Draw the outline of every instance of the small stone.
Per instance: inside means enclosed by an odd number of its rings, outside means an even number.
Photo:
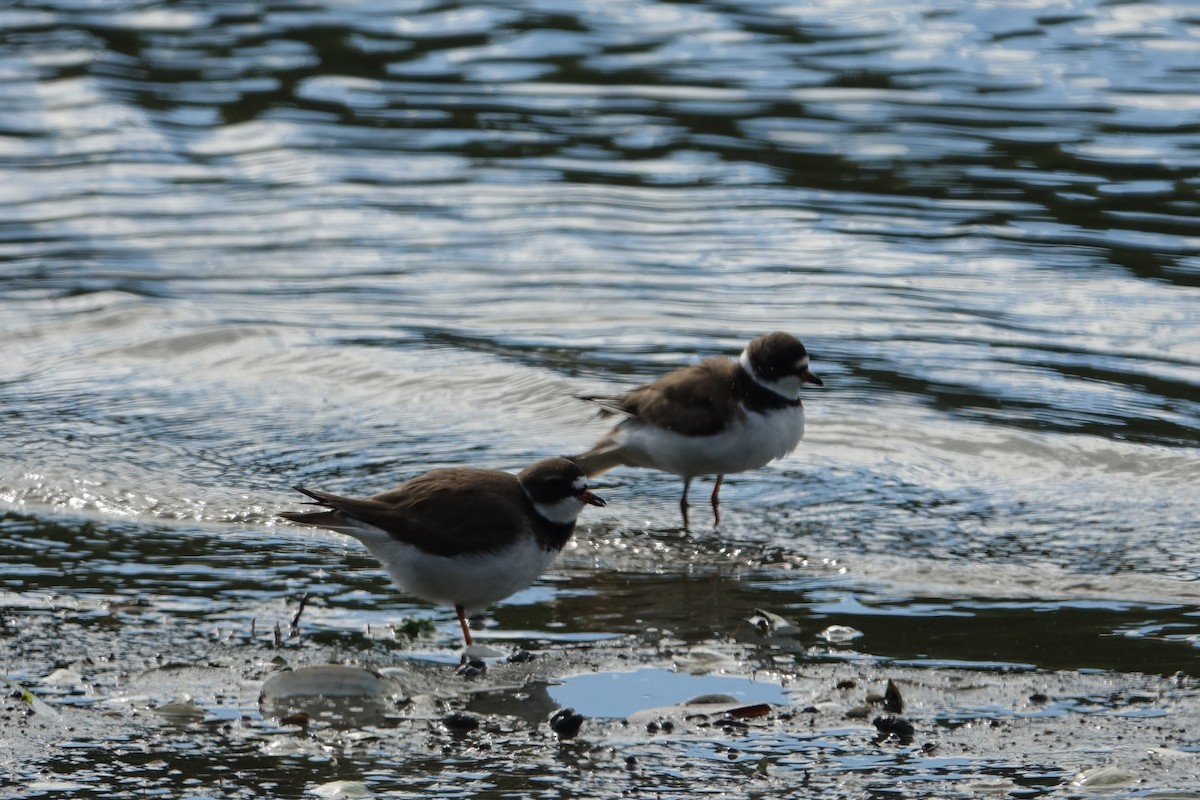
[[[312,793],[318,797],[323,798],[367,798],[372,796],[365,784],[356,781],[332,781],[313,788]]]
[[[1072,782],[1072,786],[1096,790],[1121,788],[1135,783],[1139,777],[1138,773],[1131,770],[1113,766],[1102,766],[1088,769],[1078,774]]]
[[[206,712],[198,705],[190,695],[183,694],[167,703],[155,707],[154,711],[160,715],[171,719],[183,721],[202,718]]]
[[[816,635],[819,638],[831,644],[843,644],[864,636],[863,632],[851,627],[842,625],[831,625]]]

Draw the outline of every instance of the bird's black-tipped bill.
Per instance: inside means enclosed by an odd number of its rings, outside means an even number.
[[[808,383],[819,386],[824,386],[823,381],[817,376],[809,370],[805,369],[800,376],[803,383]]]
[[[580,499],[588,504],[602,507],[607,505],[606,501],[594,494],[589,490],[585,489],[580,495]]]

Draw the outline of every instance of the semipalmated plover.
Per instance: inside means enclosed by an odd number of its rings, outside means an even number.
[[[624,418],[590,450],[572,458],[591,477],[618,466],[648,467],[680,475],[685,481],[680,503],[685,529],[688,525],[688,491],[693,478],[704,475],[717,475],[711,499],[715,522],[719,524],[719,491],[725,475],[757,468],[792,452],[804,434],[805,414],[798,395],[804,383],[824,385],[809,369],[809,355],[800,341],[788,333],[774,332],[753,339],[737,359],[712,358],[675,370],[654,382],[619,395],[582,397],[600,406],[602,414],[621,414]]]
[[[280,513],[284,519],[325,528],[357,538],[382,563],[398,588],[423,600],[454,606],[467,647],[473,643],[466,617],[480,613],[492,604],[528,586],[550,565],[572,535],[577,518],[586,504],[602,506],[606,503],[588,489],[588,478],[579,466],[564,458],[547,458],[516,474],[473,468],[441,468],[412,479],[391,490],[361,500],[300,487],[294,487],[328,510]]]

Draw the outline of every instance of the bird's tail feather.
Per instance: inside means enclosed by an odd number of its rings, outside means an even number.
[[[569,460],[574,462],[590,477],[597,476],[614,468],[627,464],[624,453],[623,448],[609,444],[601,444],[586,452],[578,455],[568,456]]]
[[[296,523],[326,527],[337,524],[345,519],[339,512],[327,510],[321,511],[293,512],[279,512],[278,516]]]
[[[585,395],[574,395],[575,398],[592,404],[598,407],[598,416],[605,417],[616,415],[628,417],[635,415],[621,403],[621,396]]]

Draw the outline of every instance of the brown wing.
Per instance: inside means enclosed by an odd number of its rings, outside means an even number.
[[[344,526],[329,524],[348,517],[384,530],[395,539],[437,555],[480,552],[495,548],[497,539],[508,541],[525,529],[527,499],[515,476],[497,471],[462,468],[433,470],[393,489],[364,499],[347,498],[313,490],[300,489],[334,511],[307,514],[283,515],[293,520],[346,531]]]
[[[740,394],[736,391],[739,363],[725,358],[710,358],[699,363],[673,371],[657,381],[633,390],[614,399],[624,412],[645,422],[684,435],[701,436],[715,434],[728,422],[742,413],[738,404]]]

